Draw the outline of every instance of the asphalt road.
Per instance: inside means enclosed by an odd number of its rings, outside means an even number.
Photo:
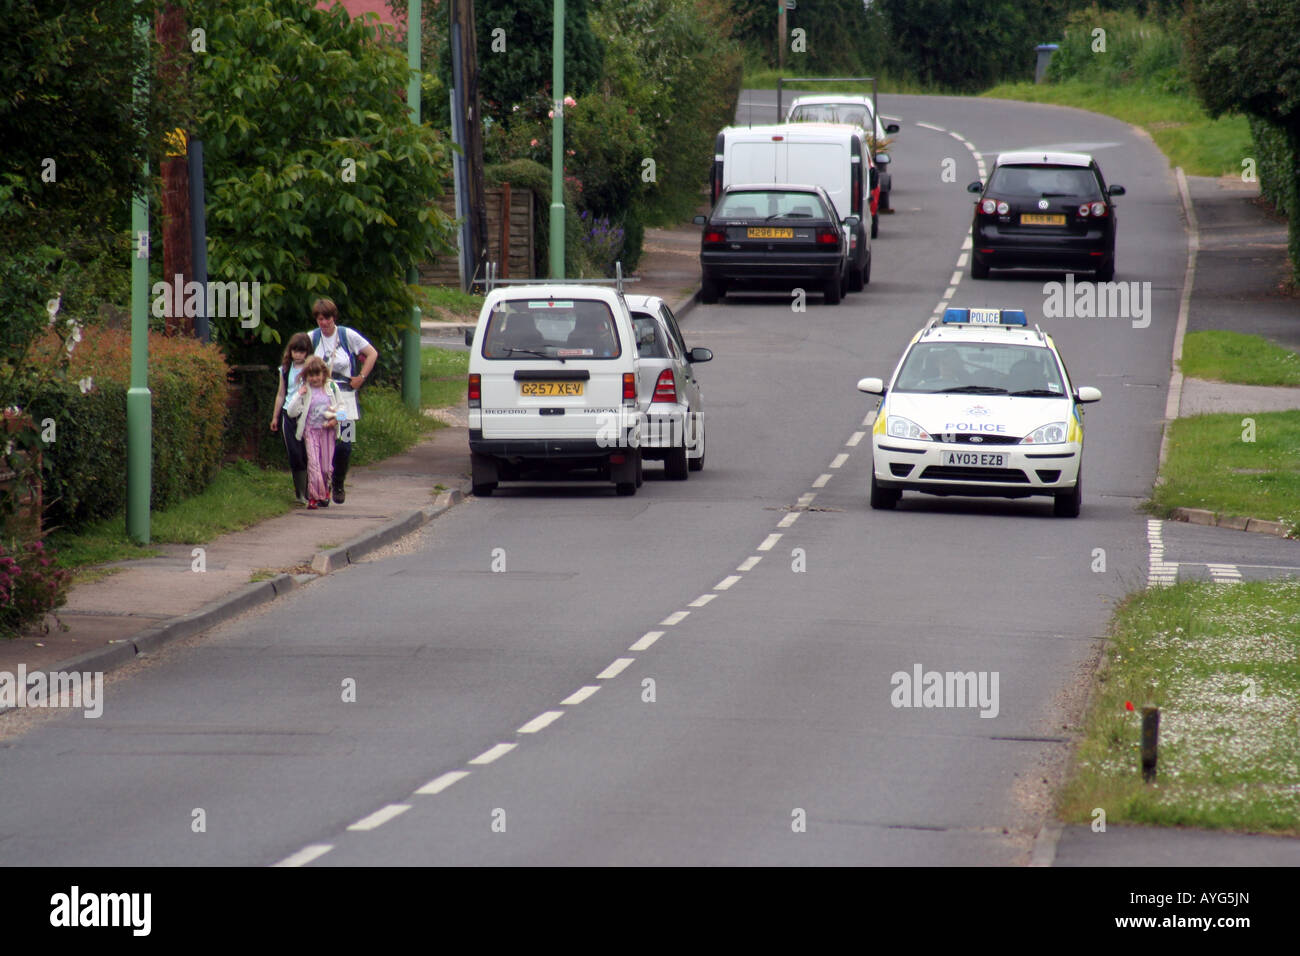
[[[0,745],[0,864],[264,865],[290,858],[322,864],[1024,864],[1063,758],[1072,715],[1115,599],[1147,581],[1147,518],[1134,509],[1153,481],[1185,248],[1175,183],[1161,154],[1123,124],[1093,114],[998,101],[898,96],[881,104],[905,123],[894,150],[894,214],[883,218],[869,288],[830,308],[811,295],[806,312],[793,313],[788,296],[746,295],[694,310],[684,325],[689,344],[712,347],[716,360],[700,369],[709,414],[707,467],[683,483],[662,481],[656,464],[636,497],[617,498],[607,484],[510,487],[452,510],[398,553],[341,572],[110,684],[103,718],[55,717]],[[1117,280],[1151,282],[1151,324],[1137,329],[1128,318],[1043,320],[1044,285],[1060,273],[1001,274],[977,284],[961,268],[952,305],[1021,307],[1056,336],[1076,383],[1099,386],[1104,400],[1088,409],[1084,512],[1078,520],[1052,518],[1051,501],[906,497],[896,512],[871,512],[866,499],[869,442],[853,443],[873,405],[854,386],[862,375],[888,376],[904,345],[946,295],[968,232],[976,159],[966,140],[990,162],[996,150],[1047,145],[1095,152],[1109,181],[1121,184]],[[922,670],[997,673],[996,707],[894,707],[890,675]]]

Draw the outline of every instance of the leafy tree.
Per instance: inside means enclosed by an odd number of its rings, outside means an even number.
[[[552,79],[553,0],[475,0],[475,27],[477,36],[480,90],[484,110],[499,122],[509,122],[513,106],[542,91],[550,90]],[[593,87],[600,75],[602,48],[589,23],[589,0],[566,0],[564,40],[564,92],[580,97]],[[492,52],[493,31],[499,28],[504,31],[505,52]]]
[[[352,22],[341,6],[325,12],[298,0],[202,0],[194,5],[190,20],[205,28],[207,53],[196,54],[193,72],[198,109],[196,133],[205,141],[210,278],[261,282],[261,326],[245,332],[238,316],[213,322],[228,353],[233,359],[279,357],[273,344],[311,324],[309,305],[316,296],[330,296],[339,303],[343,321],[379,343],[382,360],[395,363],[397,337],[408,319],[412,298],[404,279],[409,266],[445,249],[451,225],[433,204],[451,163],[445,139],[427,124],[416,127],[410,122],[405,101],[406,53],[360,21]]]
[[[1211,117],[1233,112],[1247,113],[1274,125],[1286,138],[1289,155],[1284,158],[1285,167],[1278,171],[1278,181],[1286,192],[1283,204],[1289,211],[1289,247],[1294,281],[1300,282],[1300,6],[1292,0],[1196,0],[1188,5],[1188,65],[1194,87]]]

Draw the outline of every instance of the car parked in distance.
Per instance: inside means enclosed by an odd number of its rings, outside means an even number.
[[[848,216],[842,224],[828,195],[820,186],[766,184],[726,186],[709,217],[697,216],[694,221],[704,227],[701,241],[702,301],[711,304],[735,288],[805,288],[821,291],[827,304],[839,303],[848,286],[849,252],[849,231],[860,222],[857,216]]]
[[[866,131],[871,138],[874,165],[879,169],[878,209],[891,210],[892,173],[895,159],[881,148],[887,137],[898,133],[901,127],[896,123],[884,123],[875,111],[872,97],[864,95],[840,94],[811,94],[795,98],[788,109],[785,119],[786,123],[815,122],[857,125]],[[873,237],[877,234],[873,223]],[[873,214],[878,210],[873,204]]]
[[[689,472],[704,469],[706,435],[702,388],[695,374],[694,365],[713,359],[712,351],[704,347],[688,348],[674,315],[662,298],[656,296],[625,295],[635,328],[641,371],[639,401],[645,413],[642,423],[640,448],[643,459],[663,459],[665,476],[672,480],[686,480]]]
[[[1025,267],[1094,271],[1097,281],[1110,281],[1115,274],[1116,208],[1113,198],[1125,194],[1124,186],[1106,184],[1096,160],[1087,154],[1060,152],[1022,151],[999,154],[987,183],[971,182],[967,191],[977,194],[972,229],[971,278],[986,279],[990,269]]]

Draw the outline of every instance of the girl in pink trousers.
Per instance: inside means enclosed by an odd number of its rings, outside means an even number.
[[[315,509],[329,506],[335,440],[339,433],[342,401],[338,388],[330,378],[325,363],[317,356],[310,356],[303,368],[300,386],[285,409],[288,416],[297,418],[297,437],[305,442],[308,462],[308,508]]]

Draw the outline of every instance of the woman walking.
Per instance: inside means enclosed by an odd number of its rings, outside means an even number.
[[[289,416],[285,408],[286,398],[296,392],[303,368],[312,350],[309,336],[305,333],[297,333],[290,338],[283,355],[279,371],[279,384],[274,402],[270,430],[281,433],[289,460],[296,501],[301,505],[307,505],[308,467],[306,448],[297,427],[297,419]]]
[[[335,442],[344,413],[341,407],[342,401],[338,387],[330,378],[324,361],[313,355],[305,362],[299,387],[286,409],[289,415],[298,419],[296,433],[305,443],[308,466],[308,508],[328,507],[331,490]]]

